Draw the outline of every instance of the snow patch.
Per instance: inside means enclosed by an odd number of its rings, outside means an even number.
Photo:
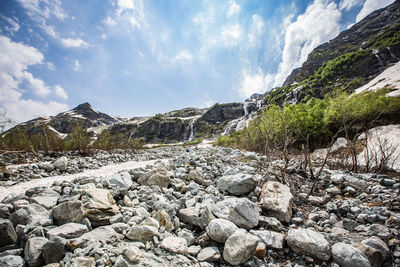
[[[387,96],[400,96],[400,62],[397,62],[396,64],[388,68],[383,72],[368,83],[365,85],[355,90],[355,93],[359,93],[367,91],[376,91],[386,86],[390,87],[391,88],[395,90],[387,94]]]

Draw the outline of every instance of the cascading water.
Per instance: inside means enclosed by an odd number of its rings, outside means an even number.
[[[378,60],[379,68],[380,70],[384,69],[384,65],[381,59],[378,54],[378,50],[374,49],[373,52],[373,53],[377,59]]]
[[[222,134],[223,135],[228,135],[232,133],[235,126],[235,128],[237,127],[238,123],[241,119],[236,119],[231,121],[230,121]]]
[[[387,49],[392,58],[396,60],[396,61],[400,61],[399,60],[396,56],[396,55],[393,54],[390,48],[391,47],[387,47]]]
[[[190,126],[190,133],[188,141],[190,142],[191,141],[194,139],[194,124],[197,120],[199,118],[195,117],[197,118],[192,119],[189,126]]]
[[[248,115],[248,111],[247,106],[248,108],[248,102],[244,102],[243,106],[244,110],[244,116],[247,117]]]
[[[263,100],[258,100],[257,103],[257,109],[260,109],[262,106]]]

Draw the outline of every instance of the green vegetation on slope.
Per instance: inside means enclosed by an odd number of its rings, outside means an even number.
[[[376,92],[368,92],[349,96],[345,93],[339,93],[335,96],[328,96],[323,99],[312,98],[305,103],[294,105],[286,105],[282,107],[272,104],[256,119],[252,121],[247,129],[234,133],[230,136],[222,136],[218,138],[217,144],[221,145],[241,148],[265,153],[268,148],[281,149],[296,144],[301,144],[309,141],[321,144],[329,142],[331,138],[344,127],[348,127],[356,125],[362,128],[367,125],[379,116],[400,112],[400,98],[392,97],[386,97],[387,89],[382,89]],[[355,135],[357,130],[352,129]]]

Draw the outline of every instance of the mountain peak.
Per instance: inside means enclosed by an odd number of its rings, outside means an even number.
[[[93,108],[88,102],[84,102],[86,103],[83,103],[79,105],[72,110],[76,111],[91,110],[93,110]]]

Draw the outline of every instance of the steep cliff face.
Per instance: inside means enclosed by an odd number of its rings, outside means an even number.
[[[369,15],[358,23],[354,25],[349,29],[344,31],[332,40],[317,47],[310,53],[306,62],[304,62],[301,68],[294,69],[284,82],[283,86],[289,86],[296,82],[300,82],[314,74],[323,64],[344,54],[362,49],[369,49],[376,52],[370,54],[368,58],[365,58],[359,69],[361,71],[356,71],[354,75],[363,76],[368,80],[372,78],[381,72],[391,63],[396,62],[400,56],[399,36],[400,28],[400,1],[398,1],[383,9],[377,10]]]

